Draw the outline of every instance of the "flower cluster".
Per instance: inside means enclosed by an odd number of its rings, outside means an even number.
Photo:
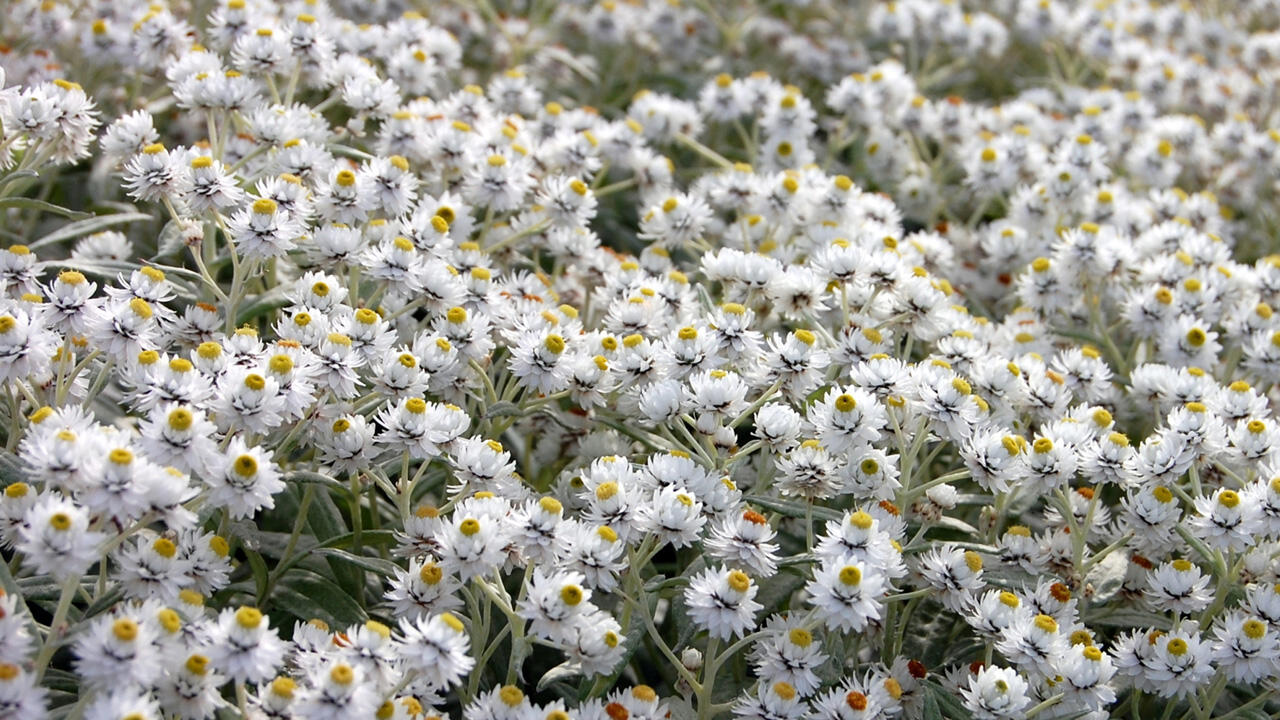
[[[1280,708],[1280,174],[1280,6],[1273,2],[1182,4],[1040,0],[497,2],[12,0],[0,27],[0,439],[0,720],[406,719],[537,720],[972,718],[1261,717]]]

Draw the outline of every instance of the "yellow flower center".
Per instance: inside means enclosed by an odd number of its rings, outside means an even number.
[[[258,471],[258,462],[252,455],[245,454],[237,457],[233,463],[233,469],[236,474],[245,478],[252,477]]]
[[[1043,632],[1050,633],[1058,632],[1058,624],[1051,616],[1040,614],[1034,618],[1034,625]]]
[[[332,668],[330,672],[330,680],[336,684],[344,686],[351,684],[354,679],[354,672],[352,668],[345,664],[339,664]]]
[[[982,570],[983,566],[983,559],[977,552],[971,551],[965,551],[964,556],[964,560],[966,565],[970,571],[976,573]]]
[[[524,693],[517,687],[513,685],[506,685],[499,692],[499,697],[502,702],[509,707],[513,708],[521,704],[525,697]]]
[[[282,698],[292,698],[294,692],[296,688],[296,682],[290,678],[282,676],[273,680],[270,686],[270,690],[275,695]]]
[[[154,552],[163,557],[171,559],[176,555],[177,549],[176,545],[170,540],[166,538],[158,538],[153,544],[152,548]]]
[[[856,586],[861,582],[862,574],[860,568],[852,565],[843,567],[839,573],[839,579],[841,583],[847,586]]]
[[[194,418],[192,412],[185,408],[176,408],[169,413],[168,418],[168,423],[171,428],[180,432],[183,432],[189,429],[193,423]]]
[[[123,642],[131,642],[136,639],[138,632],[138,626],[132,619],[126,618],[119,618],[112,625],[112,632],[115,638]]]
[[[197,675],[202,675],[206,674],[210,660],[206,656],[199,654],[192,654],[187,660],[185,664],[186,669],[192,674]]]
[[[181,618],[176,611],[169,608],[164,608],[158,612],[156,616],[158,621],[165,630],[170,633],[176,633],[181,627]]]
[[[576,606],[583,600],[584,592],[582,588],[574,584],[568,584],[563,586],[560,592],[561,600],[567,605],[572,606]]]
[[[52,514],[49,518],[49,527],[59,531],[64,532],[71,529],[71,516],[62,512]]]
[[[424,584],[431,585],[436,585],[443,579],[443,571],[437,563],[433,562],[429,562],[424,564],[419,572],[419,578]]]
[[[263,615],[258,609],[245,606],[237,610],[234,617],[237,625],[245,629],[256,629],[261,623],[263,619]]]

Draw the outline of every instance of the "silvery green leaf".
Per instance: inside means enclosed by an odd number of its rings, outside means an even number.
[[[538,681],[536,687],[537,691],[543,691],[552,683],[574,677],[581,674],[582,670],[578,662],[566,661],[554,667],[545,673]]]
[[[1085,579],[1085,583],[1093,587],[1092,598],[1093,603],[1105,603],[1112,599],[1119,591],[1123,585],[1129,560],[1126,554],[1122,552],[1112,552],[1091,568]]]
[[[147,214],[136,212],[97,216],[71,223],[60,228],[30,243],[30,247],[34,250],[63,241],[88,235],[120,225],[135,222],[151,220],[152,216]]]

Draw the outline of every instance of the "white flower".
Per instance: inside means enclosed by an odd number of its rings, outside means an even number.
[[[1216,549],[1240,551],[1254,544],[1256,540],[1255,533],[1259,524],[1259,509],[1256,502],[1247,502],[1255,499],[1228,489],[1219,489],[1210,497],[1196,498],[1195,505],[1197,514],[1188,520],[1191,529],[1211,547]]]
[[[957,610],[963,607],[983,584],[983,559],[976,551],[966,551],[953,547],[942,546],[931,549],[920,557],[920,572],[926,582],[943,595],[939,598],[947,607]]]
[[[205,482],[210,488],[209,501],[219,507],[225,507],[233,518],[250,517],[260,509],[275,507],[273,496],[285,489],[285,484],[271,455],[260,447],[249,447],[243,439],[237,436],[230,443],[220,459],[215,462]]]
[[[288,645],[279,638],[276,630],[270,627],[268,619],[256,608],[242,607],[236,609],[226,608],[218,615],[216,624],[209,635],[207,654],[213,667],[237,682],[264,682],[274,677],[276,670],[283,662]]]
[[[116,561],[119,566],[119,580],[124,589],[126,596],[140,599],[153,598],[165,602],[175,602],[180,590],[192,583],[190,561],[180,555],[178,546],[167,538],[162,537],[152,540],[144,535],[138,542],[129,545],[117,554]]]
[[[38,720],[46,716],[47,691],[39,685],[33,673],[25,671],[15,663],[3,662],[0,666],[0,705],[13,720]]]
[[[1067,647],[1067,640],[1059,633],[1059,624],[1054,618],[1044,614],[1032,615],[1028,613],[1018,618],[1004,630],[996,644],[996,649],[1012,662],[1042,675],[1049,675]]]
[[[257,198],[250,206],[236,211],[227,222],[227,229],[238,250],[250,258],[266,258],[279,257],[297,247],[296,241],[304,232],[302,223],[284,211],[271,198]]]
[[[754,599],[760,588],[743,571],[710,568],[693,577],[684,593],[684,601],[692,621],[701,628],[706,629],[712,637],[727,640],[736,635],[741,636],[756,625],[755,615],[763,606]]]
[[[590,601],[592,590],[581,587],[586,577],[577,572],[557,572],[549,575],[535,568],[525,600],[516,608],[520,615],[530,621],[529,631],[553,641],[562,641],[571,636],[571,630],[596,609]]]
[[[408,570],[398,570],[389,590],[384,594],[396,616],[416,619],[431,614],[452,610],[461,606],[463,601],[456,594],[462,585],[453,577],[445,573],[439,564],[430,557],[423,559],[414,559],[410,561]]]
[[[1204,610],[1212,600],[1212,593],[1207,590],[1210,578],[1204,575],[1198,567],[1183,558],[1170,562],[1162,563],[1149,574],[1147,594],[1148,599],[1159,609],[1188,615]]]
[[[1190,622],[1190,629],[1179,629],[1157,637],[1149,656],[1143,660],[1146,679],[1153,685],[1154,691],[1162,697],[1180,697],[1196,691],[1213,676],[1214,671],[1211,661],[1214,653],[1213,646],[1202,640],[1194,624]]]
[[[487,573],[498,567],[505,560],[507,538],[506,529],[500,518],[458,511],[440,535],[441,564],[452,573],[456,573],[464,580]]]
[[[756,675],[768,683],[787,682],[802,696],[809,696],[823,684],[815,671],[828,659],[822,651],[822,647],[809,630],[801,627],[797,619],[784,619],[779,616],[773,616],[765,627],[771,634],[752,647],[751,656]]]
[[[142,201],[151,201],[163,199],[171,201],[179,198],[190,189],[190,178],[188,170],[180,165],[178,157],[170,153],[162,144],[154,143],[144,147],[125,164],[125,184],[131,196]]]
[[[968,686],[960,689],[966,706],[978,720],[992,720],[1009,719],[1022,717],[1031,700],[1027,683],[1014,669],[991,666],[985,666],[969,679]]]
[[[117,685],[122,677],[139,687],[146,687],[159,678],[163,669],[155,630],[147,623],[125,614],[98,617],[85,634],[80,637],[75,644],[76,672],[92,687],[105,690]]]
[[[1080,643],[1072,645],[1064,657],[1059,660],[1058,667],[1064,682],[1061,686],[1066,694],[1069,702],[1093,709],[1100,710],[1115,702],[1116,693],[1109,683],[1116,672],[1111,657],[1091,644]]]
[[[189,655],[176,667],[170,666],[169,671],[158,685],[156,695],[162,707],[171,708],[183,717],[191,718],[208,716],[227,704],[218,691],[227,680],[209,667],[210,661],[205,655],[194,653]]]
[[[836,561],[823,563],[814,573],[814,578],[807,584],[805,589],[815,607],[822,612],[824,624],[830,629],[835,630],[859,632],[870,623],[880,620],[883,609],[881,604],[882,596],[887,588],[886,578],[879,570],[870,565],[853,562]]]
[[[380,703],[380,698],[376,688],[360,670],[344,662],[335,660],[315,670],[310,679],[310,687],[301,693],[294,706],[295,711],[301,716],[321,720],[338,720],[342,718],[367,716],[375,712]]]
[[[540,338],[532,335],[523,339],[515,346],[510,363],[512,373],[531,389],[544,394],[549,394],[566,388],[571,370],[567,357],[571,357],[565,338],[555,333],[550,333]]]
[[[458,684],[475,665],[475,661],[468,653],[469,643],[464,624],[456,617],[446,612],[428,618],[415,621],[402,619],[400,623],[401,638],[397,646],[397,653],[407,669],[417,671],[430,688],[437,689],[446,689]]]
[[[666,487],[657,491],[651,502],[640,506],[637,515],[637,525],[644,530],[656,534],[662,543],[670,543],[678,548],[691,545],[698,539],[707,519],[702,515],[703,503],[682,487]]]
[[[1262,619],[1250,616],[1245,612],[1237,610],[1226,613],[1215,623],[1214,630],[1215,638],[1213,647],[1215,663],[1234,681],[1251,684],[1259,682],[1274,672],[1276,663],[1280,656],[1280,643],[1275,628]]]
[[[21,553],[25,563],[29,563],[38,573],[49,574],[60,582],[80,575],[97,559],[99,546],[106,538],[105,534],[90,530],[88,513],[81,507],[55,494],[49,494],[27,511],[15,548]]]
[[[776,572],[779,546],[772,541],[776,534],[764,516],[757,512],[748,509],[740,514],[727,515],[713,527],[709,535],[704,541],[704,546],[710,554],[727,563],[747,567],[761,577],[770,577]]]
[[[831,452],[839,453],[853,447],[872,444],[881,437],[880,430],[888,425],[883,406],[875,396],[859,388],[848,387],[832,389],[817,403],[811,408],[808,420],[817,428],[819,441]]]
[[[85,713],[86,720],[112,720],[129,717],[141,720],[161,720],[164,716],[159,705],[149,692],[133,684],[128,684],[122,687],[117,686],[97,696],[89,705]]]

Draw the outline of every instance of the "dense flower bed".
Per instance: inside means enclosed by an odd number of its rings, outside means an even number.
[[[1280,250],[1280,3],[1270,0],[1170,4],[1049,0],[763,1],[9,0],[0,15],[0,296],[0,720],[140,720],[221,718],[546,720],[963,718],[1264,718],[1279,710],[1280,606]]]

